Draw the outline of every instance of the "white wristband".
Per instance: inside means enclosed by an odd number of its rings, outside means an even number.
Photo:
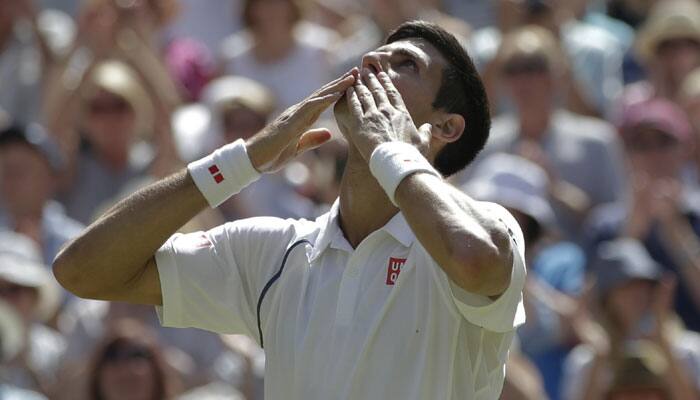
[[[432,167],[428,161],[413,145],[402,142],[387,142],[381,144],[375,148],[371,155],[369,163],[370,170],[381,186],[387,194],[391,202],[396,205],[394,196],[397,188],[401,181],[406,177],[417,172],[425,172],[440,177],[442,176]]]
[[[204,196],[209,204],[213,208],[217,207],[231,196],[239,192],[249,184],[259,178],[260,174],[253,166],[247,153],[244,141],[239,139],[218,149],[209,155],[188,165],[187,168],[197,187]]]

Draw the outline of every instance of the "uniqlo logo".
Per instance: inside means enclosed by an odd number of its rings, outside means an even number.
[[[224,181],[224,176],[221,174],[219,169],[217,165],[213,165],[208,168],[208,169],[213,178],[217,184],[222,183],[220,182]]]
[[[398,258],[390,257],[387,269],[387,273],[386,284],[389,285],[394,285],[406,260],[405,258]]]

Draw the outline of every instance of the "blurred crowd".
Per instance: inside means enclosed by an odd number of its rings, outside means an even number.
[[[401,22],[414,19],[430,20],[453,32],[466,47],[481,72],[490,97],[494,125],[485,151],[452,182],[475,198],[504,204],[521,224],[527,244],[528,279],[524,295],[528,317],[511,352],[502,399],[622,400],[626,399],[691,400],[700,398],[700,1],[691,0],[1,0],[0,5],[0,399],[262,399],[265,356],[253,338],[161,327],[152,307],[78,299],[59,288],[49,268],[60,247],[121,198],[225,144],[255,134],[283,110],[354,65]],[[318,123],[334,131],[337,139],[257,182],[215,210],[206,210],[182,230],[208,229],[226,221],[260,215],[311,219],[327,211],[338,194],[346,147],[329,112]]]

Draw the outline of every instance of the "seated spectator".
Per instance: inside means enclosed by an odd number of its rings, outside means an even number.
[[[680,400],[697,399],[700,394],[700,335],[684,329],[674,316],[671,305],[677,280],[672,275],[662,276],[662,269],[649,255],[642,244],[632,238],[601,244],[592,267],[596,277],[596,303],[599,307],[600,322],[594,321],[584,305],[579,308],[574,327],[582,341],[567,357],[562,385],[564,399],[570,400],[589,399],[601,399],[606,392],[615,391],[615,375],[616,363],[625,358],[625,350],[641,339],[650,341],[659,348],[663,361],[669,366],[662,381],[673,399]]]
[[[236,388],[243,388],[247,383],[247,363],[244,355],[229,351],[218,335],[195,329],[177,329],[161,327],[156,315],[151,307],[115,302],[106,302],[77,299],[66,307],[59,319],[59,328],[67,339],[67,348],[61,360],[61,376],[64,381],[79,380],[86,371],[86,355],[92,353],[96,345],[113,329],[127,319],[142,325],[155,334],[170,368],[177,372],[184,389],[189,389],[213,382],[225,382]],[[70,392],[62,394],[64,399],[72,399]]]
[[[99,206],[117,195],[127,182],[146,175],[152,155],[141,139],[150,131],[153,118],[153,106],[137,76],[127,65],[117,61],[109,61],[99,65],[95,68],[85,91],[80,110],[84,123],[74,128],[80,129],[83,141],[73,161],[69,186],[61,198],[70,216],[86,224],[90,222]]]
[[[51,68],[57,56],[68,47],[75,33],[73,22],[69,16],[56,10],[47,10],[39,11],[32,0],[18,0],[0,2],[0,79],[3,89],[0,93],[0,109],[9,113],[15,121],[25,124],[40,120],[41,98],[41,88],[46,71]]]
[[[639,59],[645,67],[648,75],[647,80],[634,83],[625,89],[622,99],[623,105],[645,100],[657,96],[664,97],[675,102],[680,102],[681,87],[684,80],[691,71],[700,66],[700,4],[693,0],[672,0],[658,2],[639,31],[637,37],[636,49]]]
[[[63,244],[78,235],[84,226],[68,217],[60,204],[52,199],[57,189],[57,182],[64,167],[64,161],[57,144],[43,130],[39,125],[32,124],[28,126],[10,126],[0,130],[0,229],[15,231],[29,236],[42,248],[43,264],[50,265]]]
[[[52,318],[60,302],[60,288],[42,261],[41,253],[35,243],[27,237],[10,232],[0,232],[0,299],[9,304],[19,317],[21,329],[24,333],[24,346],[18,355],[10,362],[0,365],[0,371],[3,381],[22,388],[50,394],[56,384],[58,361],[65,348],[65,341],[61,335],[41,323]]]
[[[498,0],[496,5],[499,14],[507,15],[507,18],[500,18],[499,26],[486,27],[477,31],[472,35],[471,44],[476,62],[484,74],[493,102],[502,108],[503,104],[493,93],[499,93],[492,87],[498,80],[499,61],[497,56],[503,37],[514,29],[529,25],[536,25],[551,32],[556,42],[561,44],[563,51],[571,60],[570,73],[561,77],[567,84],[569,90],[560,94],[558,100],[561,106],[581,114],[603,117],[608,115],[612,105],[622,91],[622,65],[626,48],[617,38],[605,30],[577,19],[570,11],[572,7],[569,2],[548,0],[530,0],[526,1]]]
[[[522,229],[525,240],[526,259],[529,270],[524,297],[528,320],[518,331],[522,352],[531,359],[541,373],[548,396],[551,400],[559,398],[562,365],[574,342],[574,338],[569,327],[574,298],[578,296],[583,284],[585,261],[584,253],[577,245],[557,239],[555,216],[549,201],[550,183],[544,170],[534,163],[520,157],[503,153],[492,154],[479,165],[472,180],[465,187],[465,191],[479,200],[495,202],[504,206],[515,217]]]
[[[226,73],[245,77],[259,82],[270,88],[277,99],[277,111],[281,111],[303,99],[312,91],[331,80],[333,74],[329,58],[329,49],[302,40],[294,34],[294,29],[303,19],[303,10],[298,0],[271,1],[267,0],[245,0],[243,7],[243,19],[249,35],[238,41],[226,41],[222,50],[223,62]]]
[[[698,67],[686,77],[683,83],[680,96],[680,104],[686,113],[689,121],[692,127],[692,144],[687,147],[691,150],[688,155],[688,162],[684,171],[683,182],[696,190],[700,190],[700,67]]]
[[[528,26],[514,31],[505,37],[500,50],[501,68],[499,73],[516,107],[516,111],[496,117],[492,124],[491,135],[482,156],[457,178],[457,182],[465,182],[486,155],[496,152],[504,152],[523,155],[539,164],[548,174],[556,193],[554,207],[557,223],[566,236],[575,241],[579,239],[581,222],[585,217],[590,207],[620,199],[624,191],[624,179],[621,156],[618,146],[618,139],[613,127],[601,120],[574,114],[559,107],[556,100],[563,90],[560,84],[560,78],[565,72],[566,61],[551,33],[539,27]]]
[[[87,380],[88,388],[87,400],[165,400],[172,399],[176,386],[176,382],[165,362],[163,352],[155,337],[148,329],[133,321],[124,320],[120,322],[113,330],[107,333],[103,341],[93,353],[93,359]]]
[[[668,366],[659,350],[654,344],[642,340],[626,347],[622,357],[617,363],[613,372],[613,380],[605,395],[608,400],[644,399],[655,400],[673,400],[671,392],[664,377],[668,372]]]
[[[675,301],[675,309],[689,329],[700,331],[700,226],[700,211],[697,192],[682,184],[682,174],[691,133],[687,118],[681,109],[669,101],[660,97],[627,106],[620,122],[620,134],[623,139],[631,185],[629,195],[625,201],[604,205],[594,211],[588,224],[589,248],[594,249],[596,243],[620,236],[636,238],[643,242],[652,257],[666,269],[681,277],[681,283]]]
[[[4,365],[14,359],[24,346],[24,333],[22,327],[22,323],[13,308],[3,301],[0,301],[0,365]],[[4,400],[46,400],[46,397],[36,392],[20,388],[7,382],[0,382],[0,394]]]

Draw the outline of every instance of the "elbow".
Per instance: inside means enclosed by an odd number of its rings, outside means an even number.
[[[496,297],[502,294],[510,286],[513,262],[513,251],[511,242],[507,232],[493,234],[490,240],[484,241],[477,246],[462,246],[453,253],[452,261],[454,273],[454,280],[456,284],[471,293],[492,297]]]
[[[96,299],[96,293],[90,287],[87,282],[79,257],[75,255],[71,248],[72,244],[67,247],[63,248],[56,257],[53,262],[52,269],[54,276],[60,285],[69,292],[79,297],[83,298]]]

